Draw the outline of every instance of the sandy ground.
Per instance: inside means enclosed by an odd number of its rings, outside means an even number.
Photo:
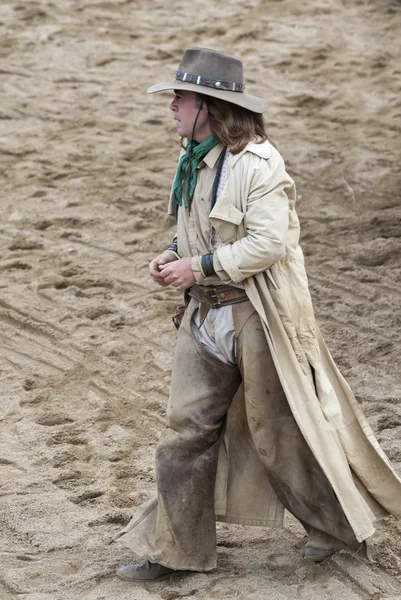
[[[208,46],[241,56],[245,60],[248,92],[269,98],[268,128],[298,185],[303,242],[318,321],[334,355],[394,465],[401,472],[400,344],[401,254],[400,232],[401,4],[370,0],[177,0],[171,8],[159,0],[25,0],[0,2],[0,247],[0,388],[1,392],[0,483],[0,598],[30,600],[229,599],[316,600],[401,598],[401,526],[391,519],[380,523],[372,542],[373,565],[366,565],[342,554],[318,567],[302,560],[304,537],[301,529],[291,518],[280,531],[219,525],[219,569],[211,574],[198,574],[139,587],[115,579],[115,567],[133,561],[130,552],[106,541],[154,491],[153,450],[163,424],[175,334],[169,318],[179,300],[174,291],[157,289],[148,276],[148,261],[168,243],[174,226],[165,215],[166,201],[178,154],[178,142],[165,95],[146,97],[145,87],[174,74],[185,46]]]

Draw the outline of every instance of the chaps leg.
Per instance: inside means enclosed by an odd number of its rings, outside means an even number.
[[[158,494],[158,510],[155,542],[162,563],[173,568],[188,569],[203,571],[216,568],[216,542],[214,492],[219,448],[222,440],[227,412],[241,380],[239,369],[235,366],[223,363],[204,350],[191,333],[181,325],[173,368],[170,398],[167,411],[166,426],[157,448],[156,463]]]
[[[259,317],[256,312],[248,319],[237,339],[239,366],[243,376],[246,406],[249,424],[258,453],[264,465],[271,484],[283,506],[301,522],[311,537],[310,545],[325,542],[326,547],[332,547],[336,540],[339,548],[343,544],[356,549],[359,545],[329,482],[307,444],[293,416],[277,374]],[[318,543],[312,542],[315,536]]]

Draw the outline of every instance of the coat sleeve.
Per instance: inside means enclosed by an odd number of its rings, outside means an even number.
[[[245,236],[231,244],[227,244],[217,249],[214,255],[214,267],[217,275],[224,281],[232,281],[236,283],[267,269],[285,256],[285,244],[289,223],[289,202],[286,190],[292,187],[294,183],[285,170],[283,161],[281,157],[278,161],[262,160],[255,170],[251,180],[244,218]]]

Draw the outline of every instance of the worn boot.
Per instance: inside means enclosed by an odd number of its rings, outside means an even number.
[[[319,563],[332,556],[341,550],[342,550],[354,556],[358,559],[363,559],[370,560],[368,555],[366,542],[364,540],[358,547],[352,548],[348,546],[344,545],[340,545],[336,548],[326,549],[307,546],[304,553],[304,558],[314,561],[315,563]]]
[[[315,548],[309,546],[305,548],[304,557],[309,560],[316,562],[314,563],[319,563],[330,557],[334,555],[337,551],[336,549],[329,549]]]
[[[185,571],[178,571],[164,566],[157,563],[152,563],[147,560],[142,563],[138,563],[125,566],[119,568],[116,573],[119,578],[128,581],[150,581],[162,579],[174,574],[181,574]]]

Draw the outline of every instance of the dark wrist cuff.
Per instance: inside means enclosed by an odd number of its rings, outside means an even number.
[[[170,245],[166,250],[173,251],[173,252],[178,253],[178,248],[177,239],[174,239],[172,243]]]
[[[208,254],[202,255],[201,260],[202,269],[204,273],[205,277],[215,276],[216,274],[213,264],[213,255],[214,254],[210,253]]]

